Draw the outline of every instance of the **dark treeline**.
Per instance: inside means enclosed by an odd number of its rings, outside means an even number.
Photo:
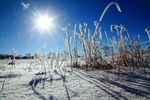
[[[5,54],[0,54],[0,60],[7,59],[13,59],[13,55]],[[35,57],[33,56],[16,56],[15,59],[33,59]]]

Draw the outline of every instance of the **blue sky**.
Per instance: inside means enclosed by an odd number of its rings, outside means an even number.
[[[13,48],[18,49],[19,53],[23,55],[27,53],[33,53],[37,51],[38,51],[41,47],[44,52],[49,52],[54,49],[56,48],[60,48],[60,51],[65,51],[64,38],[65,40],[65,32],[60,29],[66,27],[66,25],[71,25],[69,26],[73,28],[74,24],[83,24],[84,22],[88,23],[89,27],[93,28],[93,21],[98,20],[102,12],[107,5],[108,4],[112,1],[114,1],[118,2],[122,10],[122,13],[119,13],[115,7],[113,6],[110,8],[104,17],[101,23],[103,30],[105,30],[109,33],[110,32],[109,28],[111,23],[112,24],[116,24],[120,25],[121,24],[125,26],[128,30],[131,35],[141,34],[141,41],[143,41],[148,40],[147,36],[144,30],[146,28],[150,28],[150,0],[0,0],[0,54],[11,54]],[[44,14],[48,13],[49,15],[50,16],[55,18],[53,22],[55,26],[50,29],[50,31],[46,31],[40,32],[42,31],[34,27],[36,26],[35,20],[38,17],[33,14],[34,13],[38,13]],[[30,4],[28,8],[23,7],[22,3],[26,4]],[[45,43],[48,47],[42,48]]]

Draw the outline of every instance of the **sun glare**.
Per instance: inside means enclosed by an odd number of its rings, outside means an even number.
[[[45,30],[49,31],[50,27],[54,26],[53,25],[52,19],[47,16],[39,16],[36,21],[37,23],[37,27],[41,29],[41,30]]]

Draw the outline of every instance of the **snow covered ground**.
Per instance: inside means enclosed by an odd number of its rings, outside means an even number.
[[[120,74],[117,71],[113,70],[91,70],[93,71],[78,69],[70,69],[69,67],[63,68],[54,68],[50,69],[48,67],[48,61],[45,61],[45,65],[47,69],[48,69],[46,73],[42,69],[39,62],[38,61],[30,60],[17,60],[15,66],[9,65],[7,64],[11,62],[8,60],[1,60],[0,63],[0,100],[150,100],[150,70],[146,68],[146,75],[141,73],[143,73],[143,68],[135,69],[137,70],[133,73],[135,74],[128,73],[132,71],[131,70],[130,68],[123,69]]]

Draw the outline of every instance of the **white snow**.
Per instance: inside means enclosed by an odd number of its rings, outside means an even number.
[[[78,69],[70,69],[69,67],[63,68],[56,68],[50,69],[48,66],[48,60],[45,60],[45,65],[47,69],[47,74],[41,73],[44,71],[43,70],[39,68],[41,67],[40,63],[36,60],[16,60],[16,63],[15,68],[12,68],[12,65],[8,65],[9,61],[10,60],[0,60],[0,100],[68,100],[122,100],[150,100],[150,72],[148,68],[147,70],[147,74],[142,74],[143,68],[136,69],[136,70],[133,74],[129,74],[130,68],[123,69],[119,75],[116,70],[91,70],[93,71]],[[44,82],[44,78],[46,78],[45,80]],[[48,77],[51,76],[52,78]],[[30,82],[33,81],[34,83]],[[44,84],[44,89],[43,87]]]

